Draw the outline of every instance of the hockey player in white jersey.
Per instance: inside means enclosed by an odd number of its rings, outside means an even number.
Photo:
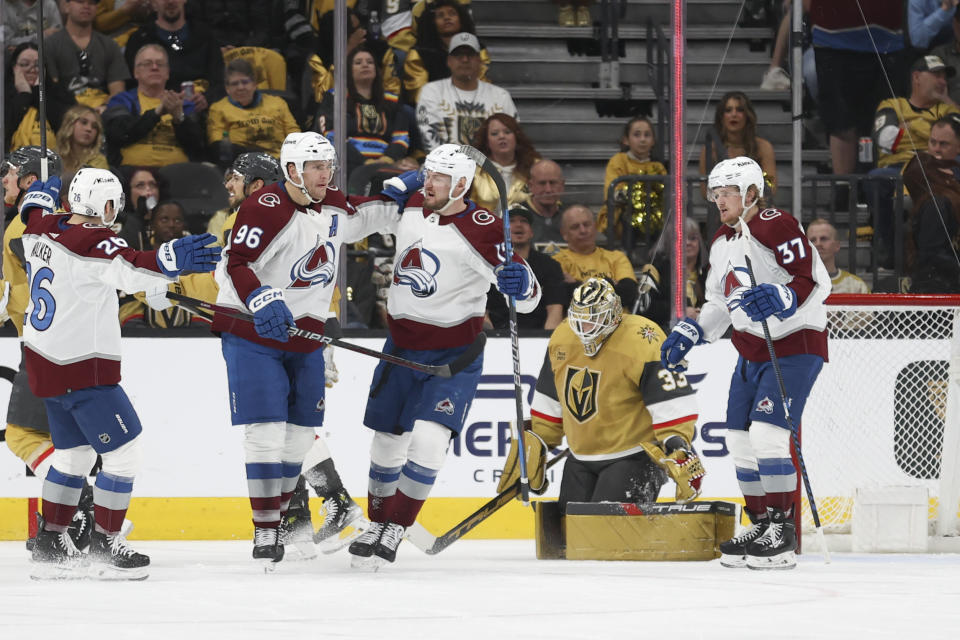
[[[718,162],[708,178],[709,197],[716,202],[724,225],[718,230],[710,249],[710,268],[706,284],[706,300],[697,322],[689,317],[676,325],[661,348],[664,367],[684,371],[687,353],[695,345],[719,339],[732,322],[732,342],[740,355],[731,381],[727,411],[727,441],[752,525],[721,547],[723,566],[759,569],[789,569],[795,566],[796,535],[795,531],[797,474],[791,459],[790,428],[761,324],[767,322],[788,398],[789,415],[794,425],[799,424],[807,398],[827,356],[826,310],[823,304],[831,289],[830,278],[816,250],[810,245],[799,222],[785,211],[761,206],[764,184],[761,167],[750,158],[740,157]],[[745,256],[750,256],[757,287],[751,286]]]
[[[43,485],[41,526],[33,550],[34,578],[82,578],[85,562],[66,532],[76,510],[84,479],[99,453],[103,465],[94,485],[94,530],[91,535],[89,558],[92,577],[107,579],[146,579],[150,558],[134,551],[120,534],[139,463],[141,422],[119,383],[121,347],[117,289],[132,293],[175,278],[183,271],[211,271],[220,257],[219,247],[205,247],[216,240],[210,233],[169,241],[154,251],[135,251],[109,229],[123,207],[123,190],[117,177],[107,170],[83,168],[73,177],[67,198],[71,213],[56,215],[60,189],[59,177],[33,183],[19,207],[26,226],[23,236],[30,300],[25,313],[23,337],[25,360],[31,390],[45,401],[55,451]]]
[[[334,149],[327,139],[314,132],[288,134],[281,148],[280,164],[285,180],[253,192],[241,204],[224,259],[215,273],[219,289],[217,304],[253,314],[253,322],[215,313],[212,329],[221,332],[222,350],[227,369],[232,424],[243,427],[247,481],[255,529],[253,558],[278,563],[285,553],[278,529],[294,492],[307,451],[314,445],[315,429],[323,424],[325,400],[325,368],[322,342],[301,337],[288,337],[288,329],[293,326],[323,335],[336,280],[336,271],[342,244],[356,241],[383,228],[398,217],[396,203],[379,199],[359,212],[332,183],[337,161]]]
[[[540,300],[540,289],[530,267],[515,253],[513,262],[504,263],[502,220],[466,199],[476,168],[474,161],[459,151],[458,145],[446,144],[429,153],[421,173],[411,172],[388,182],[383,194],[395,198],[404,208],[395,232],[397,252],[387,304],[389,332],[384,351],[407,359],[430,364],[448,363],[468,349],[481,330],[490,283],[517,300],[518,312],[530,312]],[[434,483],[445,458],[451,438],[461,430],[476,390],[482,368],[482,356],[451,378],[434,377],[381,362],[373,376],[363,424],[375,431],[371,448],[368,490],[370,528],[349,546],[353,566],[375,568],[385,562],[393,562],[406,528],[413,524]]]

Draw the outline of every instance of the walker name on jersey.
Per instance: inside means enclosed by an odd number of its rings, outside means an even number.
[[[36,242],[31,251],[31,257],[35,257],[41,259],[45,264],[50,264],[52,253],[51,247],[42,242]]]

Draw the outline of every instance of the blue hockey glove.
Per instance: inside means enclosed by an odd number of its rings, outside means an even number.
[[[401,211],[403,210],[408,199],[421,188],[423,187],[423,176],[421,171],[417,170],[411,170],[389,179],[384,182],[384,187],[381,193],[397,202]]]
[[[784,285],[761,284],[746,291],[742,296],[741,307],[753,322],[760,322],[775,314],[782,321],[796,313],[797,301],[792,289]]]
[[[692,347],[704,343],[703,337],[703,331],[696,321],[690,318],[686,318],[682,321],[677,323],[662,345],[661,350],[661,364],[663,368],[681,372],[686,371],[686,356]]]
[[[282,290],[267,286],[262,286],[250,293],[245,302],[248,308],[254,315],[254,324],[256,332],[260,337],[285,342],[289,339],[288,328],[296,326],[292,314],[286,304]]]
[[[211,246],[205,246],[216,242],[216,236],[207,233],[183,237],[164,243],[157,249],[157,261],[161,270],[168,276],[174,276],[184,271],[199,272],[205,272],[212,271],[220,260],[222,247],[217,245]]]
[[[57,210],[62,183],[60,178],[52,175],[45,183],[37,180],[30,185],[19,206],[19,213],[24,224],[28,221],[29,210],[35,208],[41,209],[46,213],[52,213]]]
[[[533,280],[532,275],[529,269],[521,263],[513,262],[509,262],[498,266],[495,271],[497,279],[497,287],[500,292],[519,300],[524,300],[530,297],[533,292],[532,284]]]

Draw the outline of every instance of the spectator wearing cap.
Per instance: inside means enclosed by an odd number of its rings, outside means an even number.
[[[536,309],[529,313],[517,313],[517,322],[519,330],[553,330],[561,323],[563,316],[563,308],[569,301],[566,292],[563,271],[558,262],[533,248],[533,213],[525,209],[515,209],[510,212],[510,233],[514,252],[525,259],[535,274],[542,290],[542,297]],[[509,322],[509,315],[505,297],[492,286],[488,293],[487,316],[494,329],[507,329]]]
[[[955,69],[960,68],[960,12],[955,12],[950,23],[952,30],[952,37],[950,41],[933,49],[930,54],[940,57],[944,62],[946,66],[951,67]],[[955,103],[960,104],[960,76],[955,75],[947,78],[948,94]]]
[[[415,105],[418,100],[421,89],[427,82],[448,78],[451,73],[447,61],[450,42],[455,35],[462,32],[476,34],[476,29],[468,8],[457,0],[437,0],[427,7],[417,26],[417,43],[410,51],[403,64],[403,100]],[[481,81],[487,81],[486,73],[490,63],[489,55],[485,47],[480,48],[481,65],[479,75]]]
[[[918,57],[911,67],[911,91],[908,98],[896,97],[883,100],[877,107],[874,124],[874,143],[879,152],[878,167],[867,174],[874,178],[887,178],[899,175],[906,162],[928,144],[932,125],[947,114],[960,112],[957,106],[947,93],[947,79],[955,75],[957,70],[947,65],[935,54]],[[877,216],[878,225],[874,232],[878,235],[881,266],[889,268],[893,265],[894,227],[892,200],[894,192],[894,183],[889,180],[878,180],[868,184],[870,203]]]
[[[954,249],[960,239],[960,167],[957,160],[960,153],[960,115],[952,113],[934,123],[931,129],[926,151],[921,151],[908,162],[903,173],[905,187],[909,188],[914,204],[910,215],[911,220],[907,264],[911,279],[910,292],[915,293],[960,293],[960,270]]]
[[[447,64],[452,75],[448,78],[427,83],[421,92],[417,110],[417,123],[427,152],[444,143],[471,144],[478,130],[487,117],[495,113],[505,113],[517,119],[517,111],[509,92],[493,84],[480,80],[482,61],[480,56],[481,46],[476,36],[462,31],[451,38],[448,50]]]

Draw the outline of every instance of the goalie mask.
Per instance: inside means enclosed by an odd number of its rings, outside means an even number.
[[[476,165],[475,161],[459,150],[459,145],[453,144],[442,144],[435,149],[426,157],[423,167],[423,177],[425,181],[427,172],[434,172],[450,176],[451,181],[449,194],[447,194],[448,202],[465,197],[469,191],[476,172]],[[455,199],[453,195],[461,178],[465,180],[465,185],[461,194]]]
[[[317,203],[321,201],[313,198],[308,192],[304,185],[303,178],[303,169],[306,162],[315,161],[328,162],[331,174],[336,171],[337,164],[336,153],[331,143],[321,134],[314,132],[296,132],[288,135],[282,145],[280,153],[280,163],[284,178],[298,189],[313,203]],[[292,162],[300,179],[299,183],[291,178],[288,167]]]
[[[110,226],[116,219],[119,212],[123,210],[125,198],[122,186],[118,178],[111,171],[95,168],[82,168],[74,176],[69,186],[67,203],[68,201],[70,213],[100,218],[104,226]],[[108,215],[106,211],[106,206],[108,202],[112,204],[112,212]]]
[[[598,353],[606,338],[614,332],[621,322],[623,314],[621,300],[610,283],[604,279],[590,278],[574,290],[568,313],[568,323],[583,344],[586,356],[593,356]]]
[[[741,156],[735,158],[723,160],[715,165],[709,176],[707,194],[709,201],[714,202],[713,192],[716,188],[732,186],[738,187],[741,195],[741,200],[744,210],[748,208],[747,202],[748,190],[751,185],[757,189],[757,199],[762,198],[764,191],[764,178],[762,169],[757,162],[747,156]]]

